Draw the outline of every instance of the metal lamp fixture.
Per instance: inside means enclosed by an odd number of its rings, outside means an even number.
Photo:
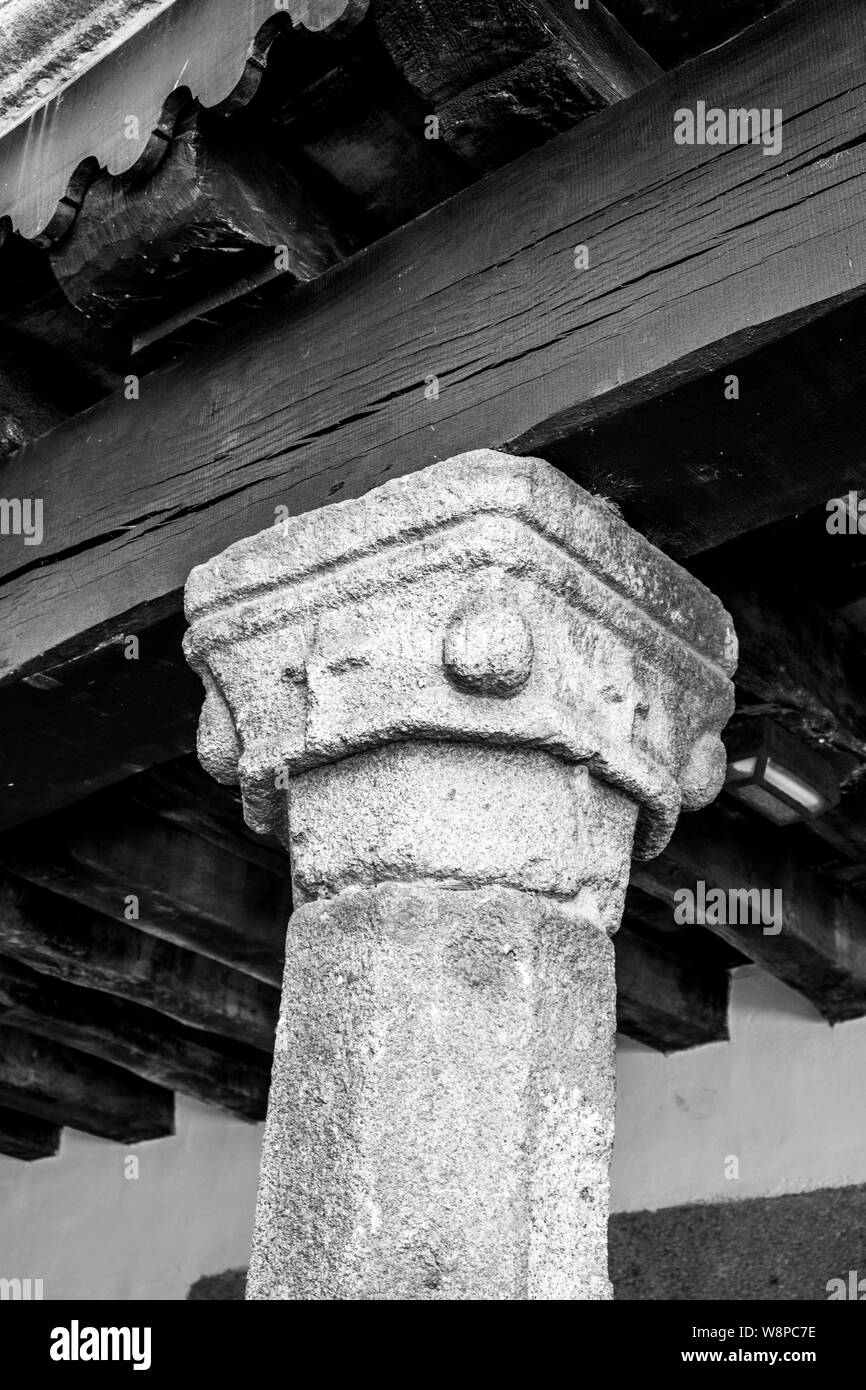
[[[779,726],[763,717],[744,721],[726,736],[728,762],[725,791],[776,824],[784,825],[816,818],[839,801],[838,779],[826,759]]]

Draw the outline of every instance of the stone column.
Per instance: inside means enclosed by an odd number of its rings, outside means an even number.
[[[609,1299],[606,1255],[609,1158],[613,1139],[615,998],[612,934],[619,924],[632,854],[650,858],[665,846],[681,808],[698,808],[718,793],[725,766],[719,733],[731,713],[735,639],[727,614],[707,590],[610,511],[544,462],[482,451],[461,456],[245,539],[192,573],[187,588],[187,656],[206,684],[198,753],[217,780],[240,782],[248,824],[278,836],[289,851],[294,892],[248,1291],[252,1299]]]

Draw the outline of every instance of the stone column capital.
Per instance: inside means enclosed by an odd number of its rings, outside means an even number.
[[[240,782],[248,824],[286,839],[284,775],[290,776],[392,742],[437,740],[542,750],[568,763],[587,765],[593,776],[629,795],[639,806],[635,854],[648,858],[663,849],[681,808],[694,809],[712,800],[724,779],[724,752],[719,735],[732,711],[736,641],[729,615],[705,587],[628,526],[605,505],[541,460],[479,450],[388,482],[364,496],[292,518],[240,542],[192,572],[186,588],[187,658],[205,683],[206,698],[199,729],[199,757],[218,781]]]
[[[698,807],[717,793],[725,767],[720,732],[731,712],[735,639],[728,615],[704,587],[591,496],[540,460],[470,452],[243,540],[192,573],[187,585],[187,655],[207,688],[198,741],[201,761],[219,780],[240,781],[248,824],[278,834],[290,851],[293,899],[248,1293],[254,1299],[604,1299],[611,1296],[606,1263],[607,1177],[614,1122],[615,973],[612,934],[620,923],[632,852],[649,856],[662,849],[682,806]]]

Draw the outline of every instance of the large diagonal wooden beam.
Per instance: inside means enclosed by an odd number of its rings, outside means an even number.
[[[5,629],[0,678],[84,686],[81,737],[125,720],[103,705],[76,661],[131,632],[141,637],[142,663],[130,662],[128,703],[145,705],[157,685],[143,663],[152,626],[177,614],[180,587],[191,565],[285,514],[361,493],[375,483],[468,448],[507,441],[517,452],[551,452],[573,433],[771,341],[866,291],[866,266],[849,251],[866,226],[866,110],[862,97],[866,41],[856,0],[796,1],[770,20],[535,151],[299,291],[293,303],[225,336],[197,358],[143,380],[140,400],[113,398],[21,450],[3,475],[6,495],[44,499],[46,535],[38,549],[7,535],[0,546],[0,623]],[[760,146],[687,146],[674,142],[675,112],[709,98],[723,108],[766,107],[783,112],[783,151],[768,158]],[[762,483],[763,514],[753,505],[758,459],[714,489],[685,478],[681,520],[700,512],[703,544],[782,513],[788,503]],[[809,482],[817,500],[853,484],[853,462],[829,454],[814,459]],[[39,807],[13,774],[8,815],[34,815]],[[165,756],[152,721],[149,755],[133,730],[137,760]],[[118,777],[116,752],[98,775]],[[59,778],[58,801],[79,794]]]

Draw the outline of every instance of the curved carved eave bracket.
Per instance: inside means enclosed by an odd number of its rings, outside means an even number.
[[[273,43],[279,35],[294,28],[337,40],[357,25],[367,11],[369,0],[278,0],[206,0],[178,0],[0,140],[0,244],[12,230],[45,249],[69,231],[89,187],[102,169],[121,180],[148,178],[164,157],[181,111],[192,98],[212,114],[228,115],[249,103],[258,88]]]

